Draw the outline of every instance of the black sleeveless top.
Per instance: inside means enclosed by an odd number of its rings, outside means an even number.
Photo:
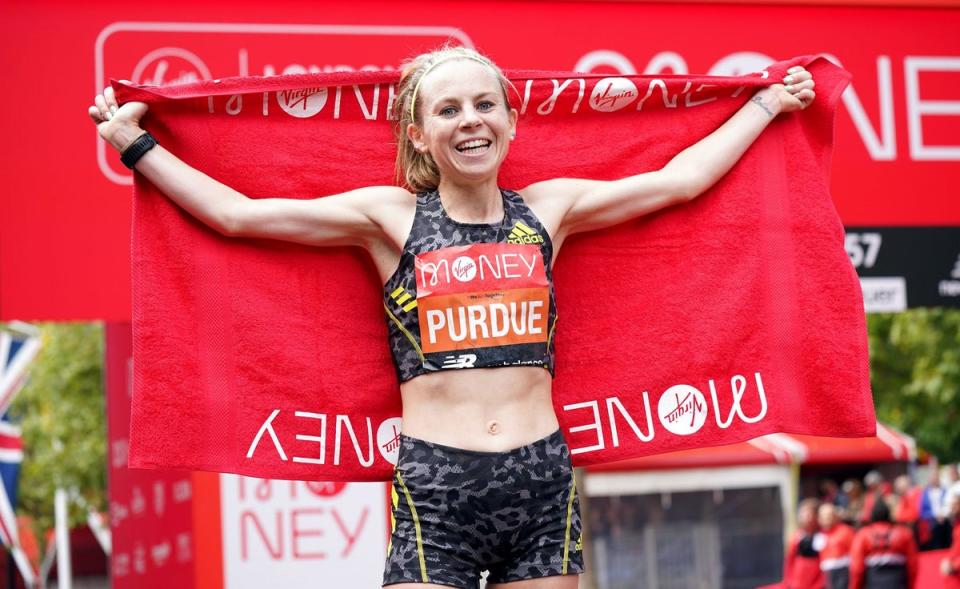
[[[384,302],[390,345],[399,380],[403,382],[421,374],[440,370],[527,365],[544,367],[553,374],[554,366],[553,336],[557,317],[551,269],[552,243],[544,227],[516,192],[501,189],[505,217],[498,224],[468,224],[455,221],[445,213],[437,190],[418,194],[414,221],[397,268],[384,287]]]

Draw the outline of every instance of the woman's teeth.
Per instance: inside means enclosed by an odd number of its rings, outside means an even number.
[[[483,151],[489,147],[491,141],[485,140],[471,140],[456,146],[456,149],[462,153],[466,153],[470,154],[479,153]]]

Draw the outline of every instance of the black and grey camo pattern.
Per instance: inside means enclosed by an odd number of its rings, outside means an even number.
[[[448,247],[484,243],[506,242],[515,223],[519,221],[536,230],[544,239],[539,246],[544,262],[545,273],[550,284],[548,326],[553,327],[557,314],[552,277],[553,248],[549,235],[535,215],[515,191],[501,189],[505,215],[499,224],[469,224],[456,222],[445,213],[436,190],[418,194],[415,218],[397,268],[384,287],[384,300],[389,342],[399,381],[403,382],[424,373],[441,370],[450,352],[426,354],[423,361],[408,337],[395,323],[394,317],[412,337],[421,345],[419,319],[416,309],[405,312],[389,295],[400,286],[416,298],[415,255]],[[552,338],[546,343],[522,344],[472,349],[477,358],[472,367],[512,366],[527,365],[543,366],[554,374],[554,347]]]
[[[462,450],[403,436],[393,483],[396,494],[395,525],[386,562],[383,585],[424,581],[418,550],[415,522],[406,497],[409,492],[419,520],[427,582],[465,589],[478,589],[481,570],[489,570],[488,583],[496,583],[582,572],[581,527],[578,494],[575,490],[569,450],[559,430],[545,438],[508,452],[497,453]],[[573,490],[573,500],[568,529],[568,508]],[[567,567],[563,571],[565,544],[567,548]]]

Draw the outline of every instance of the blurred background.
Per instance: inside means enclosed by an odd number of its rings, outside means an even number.
[[[395,68],[403,58],[451,40],[483,51],[505,69],[573,70],[593,73],[737,75],[798,54],[825,54],[854,75],[837,112],[831,189],[846,235],[846,249],[861,278],[870,335],[871,375],[878,422],[876,438],[850,440],[779,434],[732,446],[669,454],[595,467],[582,474],[589,573],[580,580],[583,588],[759,587],[791,578],[804,540],[826,533],[797,510],[805,498],[837,506],[837,517],[855,527],[867,525],[876,498],[883,500],[920,548],[921,587],[944,587],[941,563],[951,543],[950,497],[960,496],[956,467],[960,454],[960,94],[960,1],[600,2],[586,1],[438,2],[221,2],[173,0],[143,3],[35,1],[0,3],[0,36],[8,99],[0,114],[4,132],[0,216],[0,470],[4,482],[0,503],[0,587],[190,587],[213,589],[253,586],[378,588],[389,527],[386,484],[278,482],[207,473],[132,471],[126,468],[131,369],[130,266],[131,176],[98,138],[85,109],[111,78],[161,85],[232,76]]]

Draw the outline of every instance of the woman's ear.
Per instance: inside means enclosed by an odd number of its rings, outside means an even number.
[[[426,151],[426,147],[423,138],[422,130],[414,123],[409,123],[406,129],[406,134],[408,138],[412,143],[417,151],[422,153]]]
[[[511,138],[515,137],[516,135],[518,116],[518,112],[516,108],[511,108],[509,114],[511,130]]]

